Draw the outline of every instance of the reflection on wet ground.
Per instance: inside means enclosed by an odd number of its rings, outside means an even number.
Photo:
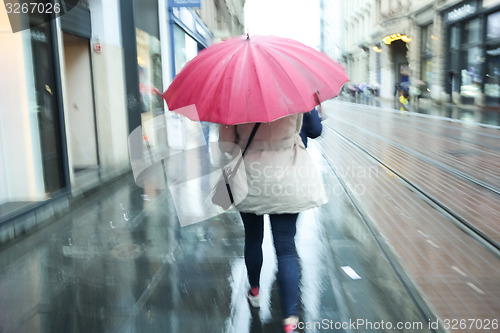
[[[237,213],[233,211],[203,222],[180,228],[169,191],[148,191],[137,187],[129,175],[93,195],[73,209],[72,213],[29,236],[0,250],[0,332],[258,332],[279,332],[281,327],[280,310],[275,276],[276,266],[269,230],[266,229],[264,265],[262,275],[262,309],[251,312],[245,298],[247,286],[243,254],[243,228]],[[375,239],[344,192],[339,182],[313,144],[310,150],[323,172],[328,187],[338,189],[331,192],[328,205],[300,214],[297,237],[297,250],[300,258],[301,274],[302,331],[354,332],[353,322],[359,323],[358,330],[365,332],[390,332],[399,323],[413,326],[413,331],[428,332],[428,324],[379,248]]]
[[[497,108],[479,108],[472,105],[464,106],[460,106],[453,104],[447,103],[440,105],[432,104],[428,101],[423,100],[419,102],[415,101],[410,102],[409,111],[432,116],[448,118],[460,120],[469,123],[477,123],[496,126],[500,126],[500,110]],[[371,96],[367,98],[355,98],[343,96],[338,98],[338,100],[343,101],[393,109],[400,109],[397,101],[384,100],[380,98]]]

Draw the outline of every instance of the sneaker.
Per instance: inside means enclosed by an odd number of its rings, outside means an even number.
[[[297,333],[299,332],[297,328],[298,324],[298,317],[296,316],[292,316],[283,320],[283,331],[286,333]]]
[[[247,295],[247,299],[250,305],[255,308],[259,308],[260,307],[259,294],[259,287],[254,287],[249,290]]]

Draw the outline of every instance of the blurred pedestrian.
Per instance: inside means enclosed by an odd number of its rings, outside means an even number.
[[[307,149],[308,142],[308,138],[312,138],[312,139],[316,138],[320,136],[322,132],[322,126],[321,119],[316,108],[307,113],[304,113],[303,118],[303,122],[301,130],[300,135],[305,146]]]
[[[408,111],[408,101],[409,95],[407,91],[401,90],[399,100],[400,107],[398,108],[403,111]]]
[[[279,290],[284,332],[297,332],[299,305],[299,270],[295,246],[296,224],[299,212],[324,204],[327,200],[321,176],[314,166],[299,134],[303,119],[302,113],[281,118],[269,123],[261,123],[244,157],[248,191],[246,198],[236,206],[242,216],[245,232],[245,245],[244,254],[250,288],[246,296],[251,307],[259,307],[260,291],[260,276],[263,260],[262,245],[264,233],[264,215],[269,214],[274,245],[278,263],[277,281]],[[222,150],[228,151],[234,142],[244,149],[254,126],[253,122],[239,125],[219,126],[219,142]],[[239,188],[235,179],[234,187]]]

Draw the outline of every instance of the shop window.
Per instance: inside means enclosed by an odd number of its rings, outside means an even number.
[[[150,125],[152,119],[164,113],[162,95],[163,91],[162,82],[161,45],[159,40],[155,35],[136,27],[137,59],[139,79],[139,87],[141,106],[141,120],[143,131],[143,136],[150,148],[158,147],[164,140],[161,131],[157,131],[155,127]],[[150,27],[150,31],[155,30]]]
[[[149,113],[152,117],[163,112],[163,101],[161,96],[162,92],[162,77],[161,54],[161,46],[158,38],[136,27],[137,51],[137,58],[139,69],[139,88],[143,107],[142,110],[143,113]]]
[[[486,99],[486,103],[492,105],[500,105],[500,45],[498,42],[500,39],[500,12],[496,12],[489,15],[487,19],[487,44],[485,70],[486,71],[485,76],[484,92]]]
[[[480,70],[482,55],[482,49],[479,47],[473,47],[464,51],[463,56],[463,66],[461,72],[461,86],[460,91],[461,95],[465,98],[463,102],[468,102],[473,103],[475,98],[480,94],[482,81],[480,74]]]
[[[433,64],[431,59],[426,59],[426,60],[422,62],[422,69],[421,80],[426,83],[429,84],[433,79]]]
[[[433,44],[433,40],[435,39],[433,32],[433,24],[430,24],[422,28],[421,36],[422,38],[422,45],[423,55],[432,57]]]
[[[466,22],[465,27],[465,43],[475,43],[480,42],[482,38],[481,33],[481,29],[480,22],[479,18]]]
[[[498,105],[500,102],[500,45],[495,46],[487,50],[488,57],[486,64],[486,80],[484,88],[484,92],[486,97],[486,102],[489,104],[493,104]]]
[[[453,49],[459,49],[460,45],[460,31],[459,27],[455,25],[456,26],[452,26],[450,30],[450,48]]]
[[[422,43],[421,48],[422,52],[421,57],[421,78],[422,84],[416,88],[418,88],[417,95],[426,95],[428,91],[428,88],[433,80],[433,68],[432,64],[433,50],[433,42],[435,38],[433,31],[433,24],[430,24],[422,28],[421,33],[421,39]]]
[[[500,37],[500,12],[496,12],[488,16],[487,23],[487,39],[499,39]]]
[[[461,43],[459,53],[455,53],[453,49],[451,51],[451,63],[453,69],[460,69],[459,75],[460,81],[460,92],[462,103],[467,104],[473,104],[477,102],[482,90],[483,84],[483,80],[482,71],[484,71],[484,49],[482,44],[484,40],[482,25],[483,21],[479,18],[474,18],[463,23]]]
[[[447,91],[450,95],[454,92],[458,92],[460,87],[460,80],[459,76],[460,66],[459,62],[460,58],[461,32],[459,25],[455,24],[449,28],[449,43],[448,66],[447,78],[448,76],[447,85]]]
[[[185,64],[197,55],[198,51],[198,45],[196,41],[183,30],[175,24],[174,29],[174,36],[175,70],[177,75],[181,71]]]

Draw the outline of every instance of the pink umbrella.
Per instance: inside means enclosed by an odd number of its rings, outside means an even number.
[[[337,96],[342,86],[348,79],[343,67],[329,58],[324,54],[294,40],[272,36],[243,36],[230,39],[202,50],[175,78],[163,96],[170,110],[182,113],[192,119],[224,124],[235,124],[253,122],[268,122],[292,114],[309,111],[323,101]],[[190,109],[185,107],[191,105],[196,106],[197,118]]]

